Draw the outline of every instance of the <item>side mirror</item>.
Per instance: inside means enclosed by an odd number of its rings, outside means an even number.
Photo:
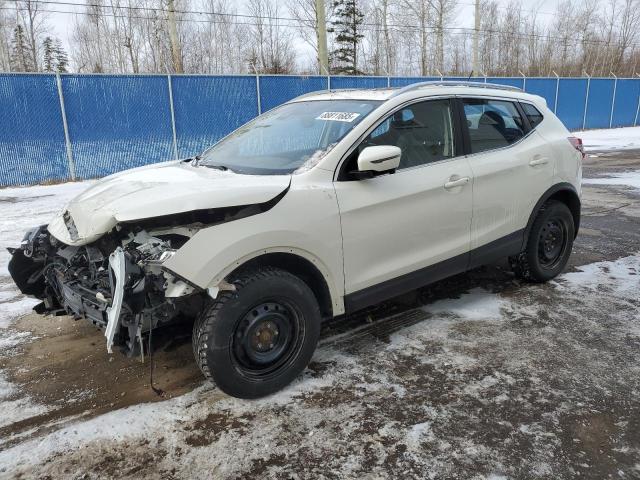
[[[387,145],[371,146],[364,148],[358,157],[357,161],[359,177],[364,178],[371,178],[379,173],[391,172],[398,168],[402,152],[399,147]]]

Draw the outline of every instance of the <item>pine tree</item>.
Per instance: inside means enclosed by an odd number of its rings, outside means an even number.
[[[54,46],[54,51],[56,66],[56,71],[60,73],[66,73],[68,64],[68,57],[59,39],[56,39]]]
[[[20,72],[24,72],[35,71],[35,67],[28,53],[27,42],[22,25],[18,24],[14,28],[11,46],[10,63],[13,71]]]
[[[337,64],[334,69],[337,73],[341,73],[351,75],[355,75],[363,73],[357,67],[357,54],[358,44],[364,36],[361,32],[361,28],[364,19],[364,15],[357,5],[356,0],[335,0],[333,4],[334,10],[334,17],[330,23],[331,27],[326,30],[336,34],[335,39],[338,46],[332,53],[332,58]]]
[[[43,54],[43,72],[55,72],[55,67],[54,48],[53,41],[51,37],[47,36],[42,42]]]

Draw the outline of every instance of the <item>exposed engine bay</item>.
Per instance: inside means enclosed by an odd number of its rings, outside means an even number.
[[[84,318],[105,331],[108,352],[118,345],[128,356],[142,352],[142,335],[151,329],[182,317],[194,317],[202,308],[204,297],[203,291],[173,275],[161,266],[190,238],[191,231],[183,227],[150,232],[139,227],[128,229],[119,226],[92,243],[80,246],[67,245],[49,233],[45,224],[27,232],[19,248],[8,250],[13,254],[8,269],[21,292],[43,300],[34,308],[36,312],[60,315],[69,314],[77,319]]]

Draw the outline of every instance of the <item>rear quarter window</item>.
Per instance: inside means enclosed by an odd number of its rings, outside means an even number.
[[[537,127],[537,125],[541,123],[544,117],[540,111],[536,107],[531,104],[527,103],[521,103],[522,108],[530,123],[532,129]]]
[[[508,100],[501,100],[477,98],[463,98],[462,102],[470,140],[471,153],[479,153],[509,146],[524,137],[525,133],[524,119],[520,113],[515,102]]]

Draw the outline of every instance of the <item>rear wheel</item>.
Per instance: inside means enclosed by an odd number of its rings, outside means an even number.
[[[274,392],[289,384],[308,364],[316,347],[320,330],[320,311],[313,292],[301,279],[285,271],[274,268],[263,268],[246,272],[233,281],[237,291],[221,293],[216,301],[208,307],[194,325],[193,343],[196,360],[202,372],[227,394],[242,398],[258,398]]]
[[[530,230],[525,250],[518,255],[510,258],[512,267],[517,275],[527,280],[537,282],[545,282],[555,277],[564,269],[571,253],[575,232],[574,220],[570,210],[565,204],[557,201],[548,201],[539,211]]]

